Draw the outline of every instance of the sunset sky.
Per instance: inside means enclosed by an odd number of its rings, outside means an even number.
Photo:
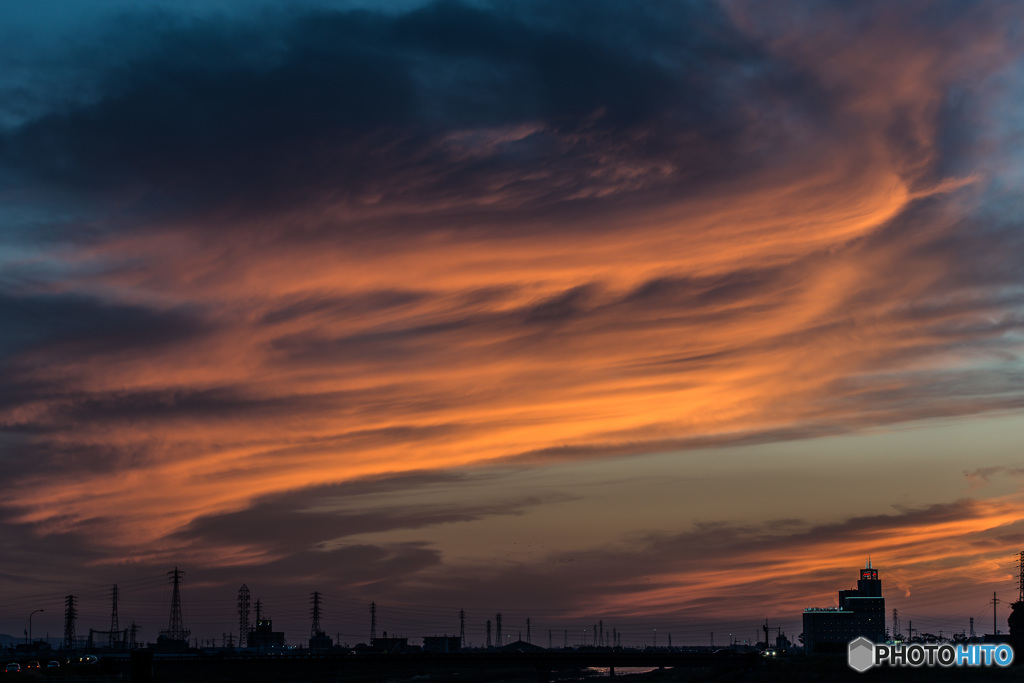
[[[168,626],[169,569],[186,570],[185,624],[202,640],[237,632],[236,591],[245,582],[293,645],[309,638],[309,592],[324,593],[324,629],[352,644],[369,636],[369,601],[379,604],[378,630],[416,637],[457,632],[460,607],[475,645],[497,611],[514,638],[531,618],[533,642],[578,642],[597,620],[622,630],[625,645],[672,633],[673,644],[752,639],[765,619],[796,638],[805,606],[832,606],[870,554],[888,606],[923,632],[992,631],[991,592],[1016,600],[1016,556],[1024,547],[1024,5],[1012,2],[501,1],[427,2],[49,0],[0,6],[0,634],[22,636],[32,610],[34,635],[62,635],[64,595],[79,596],[78,634],[110,627],[110,585],[120,585],[120,628],[136,621],[148,641]]]

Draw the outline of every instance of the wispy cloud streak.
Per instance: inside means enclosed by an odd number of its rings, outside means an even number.
[[[96,68],[88,97],[34,101],[0,131],[0,191],[11,207],[0,276],[0,429],[10,486],[0,495],[11,519],[44,535],[84,531],[109,552],[179,553],[222,515],[247,515],[261,497],[373,476],[514,462],[526,465],[851,432],[896,423],[1022,409],[1023,243],[998,175],[1014,152],[982,129],[1013,93],[1000,85],[1021,58],[1011,32],[1020,10],[1014,5],[819,3],[798,7],[737,2],[621,8],[617,3],[558,5],[489,6],[442,2],[403,12],[280,10],[259,19],[188,20],[162,14],[144,43],[123,37],[145,20],[129,14],[103,35],[85,36],[60,59],[77,60],[83,42],[107,40],[125,61]],[[513,513],[524,501],[489,508],[433,511],[433,523]],[[965,511],[979,525],[1009,523],[1012,511],[978,504]],[[236,563],[240,546],[259,556],[246,538],[208,563]],[[668,578],[652,605],[685,588]],[[389,522],[361,520],[378,531]]]

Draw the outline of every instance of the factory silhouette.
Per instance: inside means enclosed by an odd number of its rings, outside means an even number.
[[[78,598],[72,594],[65,597],[64,632],[60,647],[62,651],[106,652],[115,653],[145,648],[163,654],[178,654],[208,647],[190,639],[191,631],[185,627],[181,597],[184,572],[176,567],[168,575],[171,586],[171,606],[167,629],[160,631],[155,643],[144,643],[137,637],[140,629],[133,621],[129,627],[121,629],[118,611],[119,587],[112,585],[110,626],[109,630],[88,629],[88,637],[78,632]],[[352,647],[338,643],[321,627],[322,609],[322,593],[315,591],[310,594],[311,627],[308,640],[302,649],[313,651],[327,651],[338,649],[394,654],[417,651],[449,653],[466,649],[466,610],[459,610],[459,635],[423,636],[423,646],[410,645],[407,637],[388,636],[386,630],[377,635],[377,606],[375,602],[369,603],[369,640]],[[264,615],[261,600],[253,600],[250,589],[243,583],[237,595],[238,634],[224,634],[219,648],[229,650],[252,650],[258,653],[272,653],[290,650],[283,631],[274,631],[272,619]],[[482,649],[545,650],[532,643],[531,620],[527,617],[525,640],[520,630],[515,641],[502,645],[503,639],[512,635],[503,633],[502,613],[494,615],[493,628],[491,619],[486,620],[486,642]],[[598,620],[589,631],[592,642],[585,636],[582,642],[574,647],[621,647],[621,635],[615,627],[605,628],[603,620]],[[50,647],[46,641],[34,641],[18,648],[26,651]],[[562,629],[563,648],[569,648],[569,629]],[[548,649],[553,649],[554,630],[548,629]],[[671,634],[667,634],[667,647],[672,647]],[[215,640],[207,646],[216,650]],[[32,635],[26,630],[26,640]]]
[[[78,598],[69,594],[64,601],[64,635],[58,650],[45,640],[32,641],[28,631],[25,643],[13,647],[16,657],[65,661],[70,666],[106,665],[106,672],[131,672],[131,681],[152,682],[154,668],[176,666],[179,672],[170,677],[199,675],[187,667],[213,661],[238,675],[238,667],[264,667],[249,672],[271,671],[282,659],[326,673],[339,666],[350,672],[365,667],[383,667],[401,677],[403,671],[422,671],[426,667],[460,666],[479,671],[493,667],[533,666],[543,677],[560,667],[573,667],[688,666],[742,667],[757,661],[799,657],[826,658],[845,655],[849,642],[863,636],[876,643],[985,642],[1010,643],[1024,650],[1024,552],[1020,553],[1019,599],[1010,605],[1009,633],[1000,632],[995,609],[1000,599],[993,593],[993,633],[976,635],[972,617],[969,629],[944,637],[916,631],[910,621],[904,630],[895,608],[888,623],[879,569],[868,559],[858,576],[856,588],[839,589],[837,606],[806,608],[802,615],[803,632],[793,642],[779,626],[757,626],[765,639],[745,642],[730,639],[729,646],[709,644],[673,644],[671,633],[664,633],[660,645],[654,632],[654,645],[623,646],[621,630],[598,620],[570,644],[569,629],[546,629],[547,648],[535,643],[530,618],[525,618],[525,631],[508,632],[500,612],[486,620],[485,642],[474,647],[466,642],[466,610],[458,610],[458,633],[422,636],[422,644],[411,644],[408,637],[378,631],[377,603],[368,603],[366,641],[349,646],[322,629],[323,595],[318,590],[309,594],[310,632],[304,643],[288,644],[283,631],[275,630],[259,599],[253,599],[250,589],[244,583],[237,591],[237,635],[224,633],[219,642],[193,639],[183,617],[182,592],[185,573],[176,567],[168,573],[171,595],[167,628],[159,632],[155,642],[142,643],[135,621],[121,629],[118,612],[119,591],[117,585],[112,586],[110,628],[103,630],[90,628],[87,635],[78,632]]]

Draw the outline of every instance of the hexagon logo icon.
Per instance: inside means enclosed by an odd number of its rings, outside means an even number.
[[[863,672],[871,668],[874,663],[874,644],[867,638],[862,636],[849,643],[848,652],[848,662],[849,666],[859,672]]]

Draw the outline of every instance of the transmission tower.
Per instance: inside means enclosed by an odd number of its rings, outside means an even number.
[[[486,624],[486,648],[489,649],[492,647],[492,642],[491,621],[487,619]]]
[[[239,647],[244,648],[248,645],[247,641],[250,628],[250,591],[246,584],[242,584],[238,592],[239,639]]]
[[[1019,579],[1018,583],[1019,587],[1019,595],[1018,602],[1024,602],[1024,551],[1020,551],[1019,572]]]
[[[320,625],[321,610],[320,609],[320,592],[316,591],[311,594],[312,607],[311,610],[312,621],[311,632],[311,638],[316,637],[321,630]]]
[[[118,617],[118,597],[119,595],[117,583],[112,586],[112,607],[110,631],[108,641],[109,647],[114,648],[116,641],[118,632],[120,631]]]
[[[465,635],[465,614],[464,609],[460,609],[459,615],[460,623],[460,647],[465,648],[466,644]]]
[[[64,640],[64,650],[70,650],[74,649],[76,636],[75,631],[75,626],[77,617],[76,598],[72,594],[65,597],[65,617]]]
[[[526,641],[528,643],[532,643],[531,636],[531,629],[530,618],[526,618],[526,634],[527,632]]]
[[[132,650],[136,649],[137,645],[137,635],[139,628],[134,621],[132,621],[130,629],[129,649]]]
[[[257,624],[262,620],[262,604],[260,599],[257,599],[255,603],[255,613]]]
[[[376,639],[376,606],[375,602],[371,602],[370,609],[371,618],[370,635],[370,641],[371,647]]]
[[[183,622],[181,603],[181,580],[184,572],[175,567],[174,570],[168,573],[172,583],[172,592],[171,609],[168,629],[160,634],[168,638],[174,640],[186,640],[190,634],[189,630],[185,629]]]
[[[496,613],[496,640],[499,647],[504,645],[502,638],[502,617],[501,613]]]

